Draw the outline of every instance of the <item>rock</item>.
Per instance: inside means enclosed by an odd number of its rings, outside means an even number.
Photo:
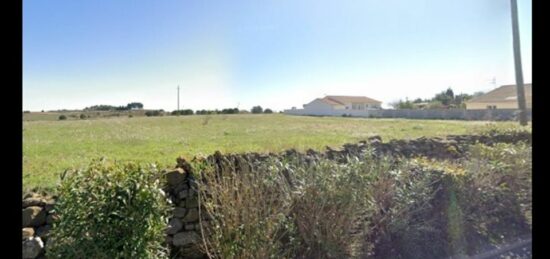
[[[180,251],[179,251],[182,257],[182,258],[193,259],[205,259],[209,257],[201,251],[201,250],[191,246],[192,247],[184,247],[180,248]]]
[[[183,181],[173,188],[173,192],[174,194],[178,194],[183,191],[189,189],[188,183],[187,180],[185,180]],[[175,195],[176,197],[179,195]]]
[[[46,241],[49,233],[52,227],[51,225],[45,225],[36,229],[36,235],[45,241]]]
[[[26,199],[32,197],[38,197],[39,195],[35,193],[26,193],[23,197],[23,199]]]
[[[186,208],[186,200],[181,200],[177,205],[177,207]]]
[[[166,176],[167,183],[171,186],[176,186],[184,181],[185,181],[186,174],[182,168],[176,168],[176,169],[167,173]]]
[[[49,214],[46,218],[46,224],[53,224],[54,221],[59,219],[59,216],[55,214]]]
[[[165,243],[167,244],[171,244],[173,239],[173,237],[169,235],[165,236]]]
[[[199,218],[199,216],[198,209],[194,208],[193,209],[189,209],[188,213],[186,215],[183,219],[183,221],[187,223],[188,222],[193,222],[198,220]]]
[[[27,258],[32,259],[37,257],[42,253],[44,246],[44,245],[40,237],[36,237],[23,241],[22,246],[22,258],[27,259]]]
[[[23,228],[22,231],[22,239],[25,240],[33,237],[35,232],[33,228]]]
[[[193,230],[195,229],[195,225],[193,224],[185,224],[184,229],[187,231]]]
[[[180,157],[176,159],[177,163],[177,167],[183,169],[185,173],[190,173],[192,172],[192,168],[190,163],[188,163],[184,157]]]
[[[178,198],[181,199],[187,198],[189,195],[189,194],[188,190],[183,190],[178,193]]]
[[[39,226],[43,225],[46,221],[46,212],[40,207],[36,206],[32,206],[24,209],[23,208],[22,215],[23,227],[35,226]]]
[[[37,197],[31,197],[24,199],[22,202],[22,207],[25,208],[32,206],[39,206],[41,207],[45,205],[45,203],[46,203],[44,199]]]
[[[183,225],[182,221],[180,219],[176,218],[172,218],[169,222],[168,229],[167,227],[166,233],[169,234],[175,234],[180,230],[182,229]]]
[[[54,208],[55,204],[55,200],[51,199],[50,200],[46,200],[45,203],[44,210],[45,208],[46,212],[51,213],[51,212]]]
[[[179,218],[183,218],[185,215],[187,211],[185,208],[177,207],[176,207],[173,212],[174,217]]]
[[[200,238],[198,234],[196,232],[192,231],[188,231],[186,232],[182,232],[175,235],[174,236],[172,241],[174,246],[179,247],[177,246],[181,246],[190,245],[198,242]]]
[[[382,142],[382,138],[379,136],[374,136],[370,137],[367,139],[369,143],[377,143]]]
[[[186,200],[186,207],[189,208],[197,208],[198,206],[198,196],[194,195],[189,197]]]

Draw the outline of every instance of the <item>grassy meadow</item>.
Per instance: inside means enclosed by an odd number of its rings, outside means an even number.
[[[374,119],[358,118],[289,116],[280,114],[258,115],[243,114],[245,115],[207,115],[151,117],[119,117],[96,119],[57,121],[51,120],[24,120],[23,125],[23,189],[27,190],[35,187],[48,188],[55,186],[62,171],[67,168],[76,168],[88,165],[91,159],[103,157],[115,160],[146,162],[157,162],[161,166],[173,166],[178,156],[192,157],[196,155],[208,155],[217,150],[224,152],[277,152],[292,148],[303,150],[310,148],[321,150],[327,146],[338,147],[347,142],[355,142],[376,135],[381,135],[384,141],[397,138],[411,138],[477,133],[490,127],[503,128],[518,127],[516,122],[447,121],[441,120]]]

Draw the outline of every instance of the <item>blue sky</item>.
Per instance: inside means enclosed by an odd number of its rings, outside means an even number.
[[[326,95],[364,95],[388,103],[401,98],[428,98],[450,86],[458,93],[469,93],[494,89],[491,80],[494,76],[498,85],[515,83],[510,10],[510,0],[386,0],[339,1],[289,0],[207,1],[143,0],[121,1],[93,0],[67,1],[25,0],[23,4],[23,110],[79,109],[96,104],[124,105],[134,101],[142,102],[147,108],[174,110],[177,104],[176,87],[181,86],[181,108],[208,109],[234,107],[249,109],[255,105],[280,110],[294,106],[299,107],[315,98]],[[531,1],[518,0],[523,64],[525,83],[531,82]]]

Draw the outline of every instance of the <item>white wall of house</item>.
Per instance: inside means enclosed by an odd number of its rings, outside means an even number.
[[[317,99],[313,101],[305,105],[304,104],[304,109],[299,109],[304,111],[310,115],[319,115],[332,114],[334,110],[332,106],[319,99]]]
[[[381,109],[379,105],[365,104],[361,107],[360,105],[350,103],[345,105],[331,105],[321,100],[317,99],[305,105],[304,104],[304,109],[297,109],[285,110],[284,112],[288,114],[303,115],[308,115],[331,116],[342,116],[343,114],[355,116],[368,116],[369,111],[377,110]],[[352,109],[355,107],[357,109]]]

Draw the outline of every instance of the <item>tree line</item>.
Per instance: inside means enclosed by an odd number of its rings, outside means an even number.
[[[84,111],[123,111],[139,109],[143,109],[143,104],[139,102],[131,102],[133,103],[129,103],[125,106],[121,106],[103,105],[96,105],[84,108]]]
[[[433,98],[425,99],[417,98],[411,101],[407,98],[404,100],[399,100],[389,104],[395,109],[450,109],[459,108],[461,109],[466,108],[465,102],[473,98],[485,94],[482,92],[477,92],[472,95],[462,93],[455,96],[453,89],[449,88],[448,89],[437,94]]]

